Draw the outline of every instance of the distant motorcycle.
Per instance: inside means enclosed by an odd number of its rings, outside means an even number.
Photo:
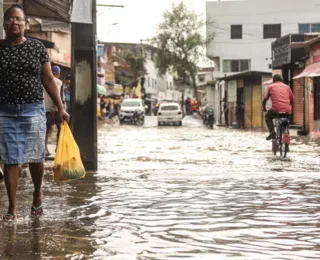
[[[213,129],[213,127],[215,122],[215,118],[214,111],[213,109],[207,109],[204,113],[203,117],[203,121],[204,125],[205,125],[210,128]]]
[[[132,123],[138,126],[140,126],[144,125],[145,120],[145,116],[143,111],[139,110],[136,110],[133,115],[132,118]]]

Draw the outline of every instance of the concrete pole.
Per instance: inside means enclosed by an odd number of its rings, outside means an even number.
[[[92,0],[92,24],[72,23],[72,58],[71,111],[71,127],[75,139],[80,149],[82,160],[87,171],[97,171],[97,105],[96,58],[96,0]]]
[[[4,7],[3,0],[0,0],[0,19],[1,19],[0,21],[4,21],[3,20]],[[0,39],[3,39],[4,37],[3,27],[1,24],[0,29]]]

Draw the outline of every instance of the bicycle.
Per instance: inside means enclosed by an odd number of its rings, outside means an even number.
[[[289,125],[290,120],[289,119],[289,114],[287,113],[278,113],[278,114],[277,118],[273,119],[276,136],[272,141],[272,150],[275,156],[279,150],[281,157],[286,158],[287,154],[289,151],[290,140]]]

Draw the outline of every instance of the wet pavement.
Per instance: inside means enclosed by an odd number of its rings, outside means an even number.
[[[150,259],[190,259],[194,260],[221,259],[258,259],[320,259],[320,148],[316,143],[293,139],[289,158],[281,159],[271,154],[271,143],[264,140],[265,134],[240,131],[221,128],[207,129],[194,117],[185,117],[183,126],[157,127],[156,117],[148,117],[145,127],[103,125],[99,132],[99,173],[88,173],[86,178],[65,184],[56,184],[51,181],[50,162],[47,166],[44,194],[45,215],[40,218],[31,217],[29,212],[32,200],[32,184],[28,173],[21,173],[18,196],[19,206],[19,217],[15,223],[0,221],[0,259],[109,259],[113,260]],[[0,204],[4,213],[7,202],[4,183],[0,181]]]

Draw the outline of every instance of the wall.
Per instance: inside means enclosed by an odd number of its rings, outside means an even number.
[[[252,97],[253,97],[252,104],[252,127],[255,128],[261,128],[262,126],[262,102],[261,98],[262,92],[261,82],[259,83],[255,82],[257,83],[254,83]]]
[[[215,40],[207,47],[207,56],[220,57],[220,65],[216,69],[221,71],[224,59],[251,59],[251,70],[270,71],[269,66],[272,62],[271,57],[271,42],[276,39],[263,39],[263,24],[282,24],[282,35],[293,33],[298,33],[298,23],[320,23],[319,17],[320,9],[319,0],[310,0],[306,1],[294,0],[250,0],[246,1],[233,1],[211,2],[206,2],[206,10],[207,18],[215,23],[207,26],[207,34],[215,33]],[[242,23],[243,39],[235,40],[231,39],[230,25],[236,25]],[[220,76],[226,74],[220,72]]]
[[[145,66],[147,73],[148,74],[144,77],[146,78],[145,85],[146,94],[150,94],[154,99],[158,99],[158,97],[159,91],[164,92],[169,91],[170,93],[167,94],[168,97],[172,95],[170,90],[171,91],[175,90],[174,82],[173,78],[173,74],[168,72],[165,75],[159,76],[155,63],[152,59],[150,51],[147,51]],[[151,83],[154,82],[154,84]]]
[[[304,89],[305,79],[303,78],[304,79],[293,80],[293,92],[294,96],[293,115],[293,124],[303,126],[304,122]],[[295,69],[293,72],[293,77],[297,76],[298,75],[302,72],[302,69]]]
[[[53,62],[67,67],[71,67],[71,33],[54,32],[50,32],[52,33],[49,33],[49,40],[55,43],[55,44],[58,49],[58,51],[54,49],[51,49],[50,54],[50,56]]]

